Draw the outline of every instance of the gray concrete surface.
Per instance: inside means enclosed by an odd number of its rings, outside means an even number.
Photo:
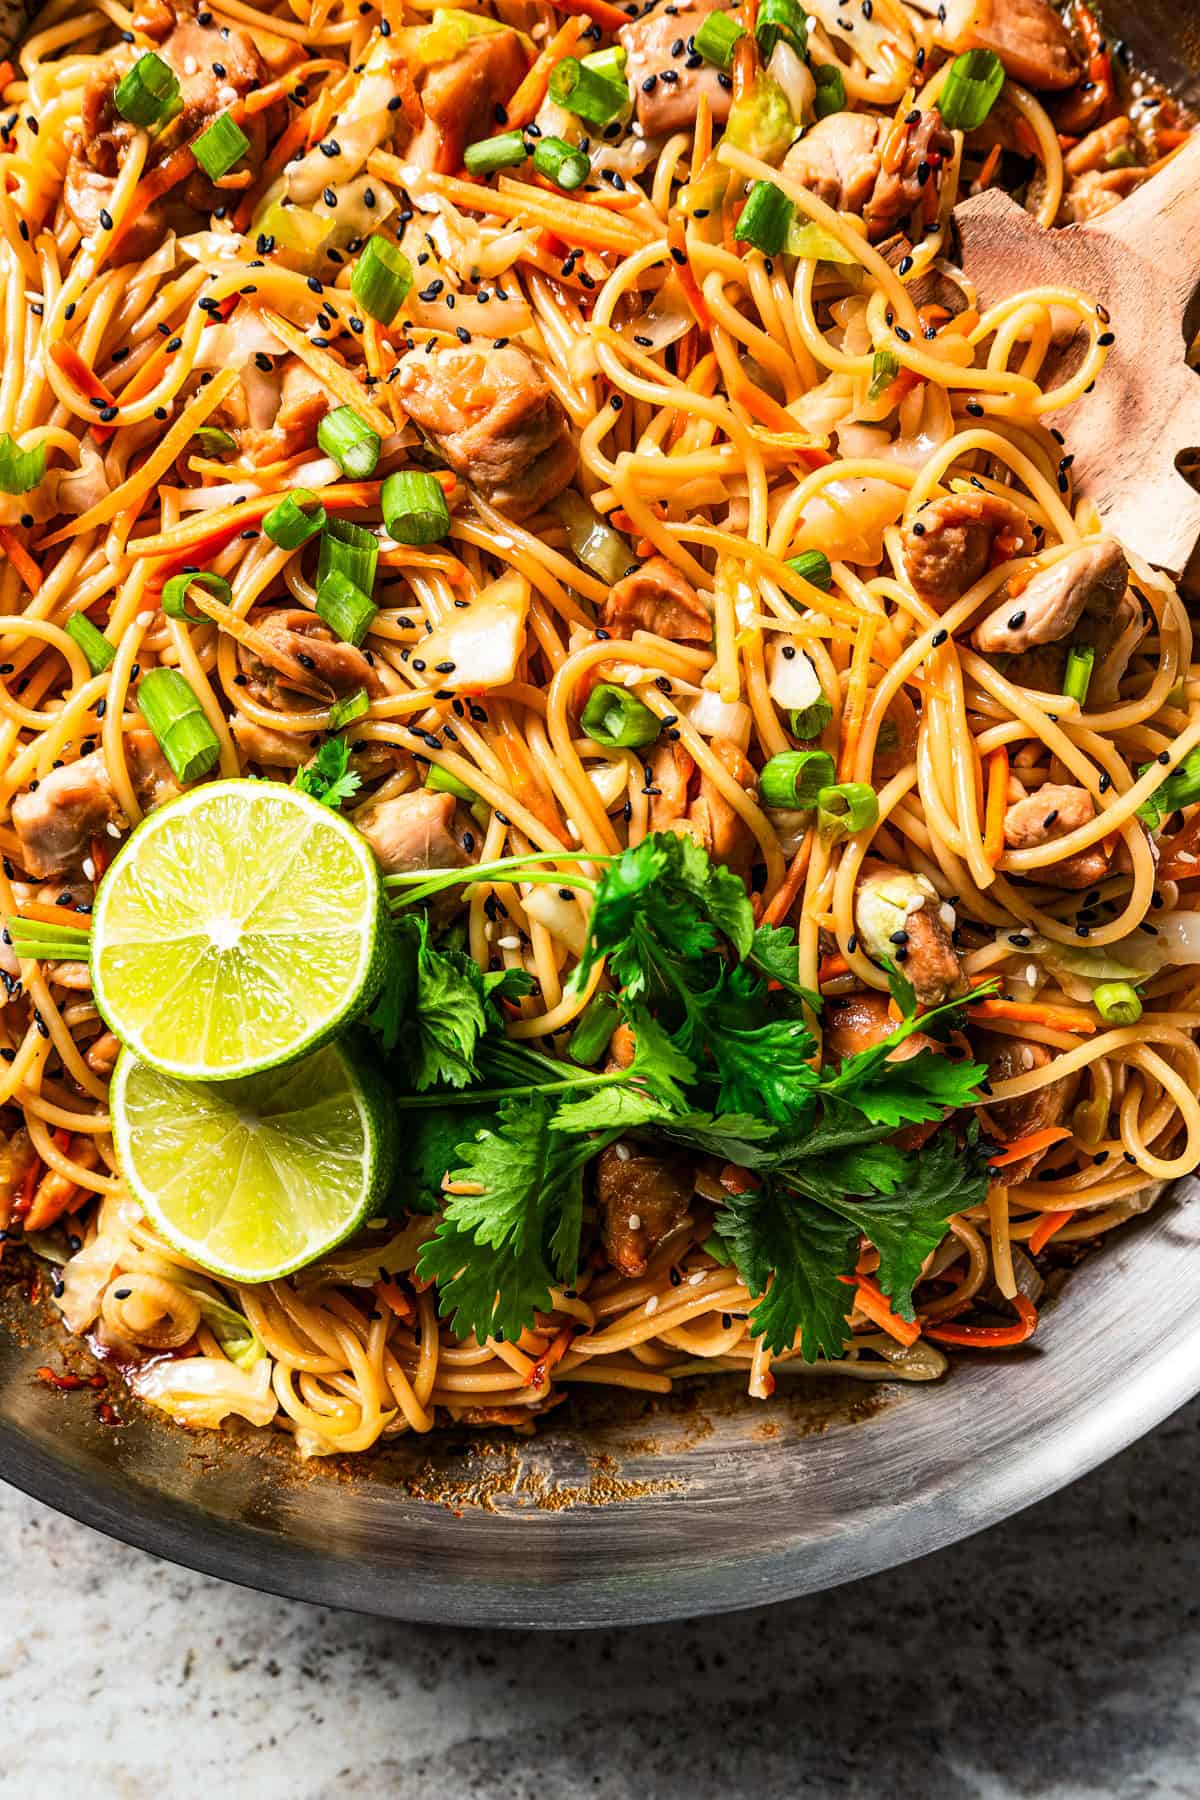
[[[377,1800],[686,1800],[787,1800],[808,1795],[914,1800],[1200,1796],[1200,1523],[1200,1400],[1106,1467],[1006,1524],[941,1554],[833,1593],[720,1619],[589,1635],[474,1634],[385,1623],[238,1590],[115,1545],[7,1489],[0,1489],[0,1793],[22,1800],[68,1792],[97,1800],[190,1800],[208,1795],[303,1800],[371,1794]]]

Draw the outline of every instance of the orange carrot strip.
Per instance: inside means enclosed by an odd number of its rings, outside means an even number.
[[[124,553],[130,557],[173,557],[185,551],[218,548],[240,530],[259,521],[278,502],[279,494],[264,494],[195,517],[174,527],[169,531],[127,541]],[[316,491],[316,497],[329,511],[344,512],[370,507],[378,501],[381,482],[340,483]],[[437,476],[446,492],[452,491],[439,471]]]
[[[987,759],[988,778],[984,838],[984,855],[991,867],[995,868],[1004,852],[1005,844],[1004,828],[1008,794],[1009,764],[1007,749],[1002,747],[990,753]]]
[[[629,24],[629,15],[606,0],[556,0],[557,10],[562,13],[579,14],[590,19],[604,30],[614,35]]]
[[[998,1168],[1017,1163],[1027,1156],[1045,1149],[1072,1136],[1070,1129],[1062,1126],[1051,1126],[1028,1134],[1009,1143],[1002,1152],[989,1158],[989,1167]]]
[[[1082,1035],[1093,1035],[1097,1029],[1095,1020],[1086,1013],[1072,1008],[1013,1001],[996,998],[988,998],[971,1004],[968,1008],[970,1016],[977,1019],[995,1018],[1042,1025],[1048,1028],[1075,1032]]]
[[[787,916],[798,897],[806,875],[811,856],[814,834],[811,828],[806,834],[790,863],[784,880],[764,910],[761,922],[768,925],[778,924]]]
[[[546,95],[550,74],[557,63],[570,55],[582,34],[584,28],[582,18],[576,16],[567,19],[534,62],[505,107],[508,128],[520,128],[533,121]]]
[[[110,260],[117,245],[151,205],[190,174],[198,166],[190,146],[185,145],[176,150],[139,181],[123,219],[116,227],[109,240],[108,251]]]
[[[925,1325],[925,1337],[940,1342],[964,1347],[1003,1348],[1019,1345],[1031,1337],[1037,1328],[1038,1320],[1037,1310],[1025,1296],[1019,1293],[1011,1301],[1019,1315],[1019,1321],[1012,1326],[993,1327],[962,1325]]]
[[[847,686],[846,703],[841,726],[841,747],[838,779],[845,782],[851,776],[857,751],[864,716],[873,642],[879,621],[875,615],[863,615],[853,649]]]
[[[395,1282],[377,1282],[374,1291],[377,1297],[383,1302],[401,1319],[407,1321],[415,1317],[415,1309],[412,1299]]]
[[[314,345],[307,335],[270,308],[262,307],[262,317],[277,337],[307,365],[320,382],[336,395],[342,403],[349,406],[381,437],[389,436],[394,428],[391,419],[370,401],[363,386],[347,368],[325,351]]]
[[[976,191],[981,192],[987,189],[995,177],[1001,154],[1001,145],[997,143],[992,146],[980,169],[976,182]]]
[[[669,220],[667,240],[688,305],[697,323],[706,334],[711,332],[712,318],[687,256],[685,225],[682,215],[675,212]],[[796,429],[796,420],[788,418],[788,430]]]
[[[876,1283],[867,1274],[852,1276],[838,1276],[840,1281],[857,1289],[856,1302],[860,1310],[882,1329],[903,1345],[912,1345],[921,1335],[921,1324],[903,1320],[893,1310],[890,1302]]]
[[[1034,1255],[1038,1254],[1052,1237],[1073,1218],[1075,1209],[1062,1209],[1044,1214],[1029,1238],[1028,1245],[1029,1252]]]
[[[14,567],[25,586],[31,594],[36,595],[42,583],[41,571],[30,555],[14,528],[0,525],[0,548]]]
[[[569,1347],[576,1330],[575,1324],[567,1324],[560,1329],[544,1353],[535,1360],[525,1379],[525,1385],[532,1387],[541,1387],[545,1382],[551,1370],[561,1359]]]
[[[83,359],[75,348],[65,340],[60,339],[50,344],[50,355],[78,392],[87,399],[101,401],[105,407],[115,407],[118,403],[111,392]],[[107,442],[113,434],[113,428],[96,421],[92,427],[94,439],[98,445]]]
[[[495,187],[452,176],[429,174],[422,179],[432,192],[442,196],[461,209],[517,219],[557,234],[567,245],[629,254],[641,248],[648,240],[646,230],[625,217],[567,197],[545,193],[530,183],[501,177]],[[404,186],[406,165],[399,157],[377,150],[368,158],[369,171]]]
[[[850,965],[845,957],[839,954],[835,954],[821,958],[818,969],[818,986],[847,975],[851,972]]]

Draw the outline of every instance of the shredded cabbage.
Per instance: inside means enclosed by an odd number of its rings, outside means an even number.
[[[259,1427],[270,1424],[278,1412],[278,1402],[271,1385],[272,1365],[264,1355],[251,1368],[200,1356],[176,1359],[163,1359],[133,1368],[128,1375],[129,1384],[138,1397],[168,1413],[176,1421],[189,1426],[216,1428],[232,1413]]]
[[[769,163],[779,163],[797,133],[797,125],[784,90],[772,74],[759,70],[749,92],[731,106],[725,134],[726,142]]]

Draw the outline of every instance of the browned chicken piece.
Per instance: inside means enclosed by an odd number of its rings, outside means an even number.
[[[138,727],[126,732],[124,736],[124,752],[131,781],[140,806],[146,812],[177,797],[181,789],[157,741],[150,730]]]
[[[1080,81],[1084,72],[1080,56],[1057,11],[1045,0],[975,0],[966,9],[969,22],[950,46],[956,54],[973,48],[990,49],[999,57],[1009,75],[1035,89],[1053,91],[1070,88]]]
[[[90,853],[92,838],[105,833],[106,826],[122,817],[101,751],[97,751],[48,773],[38,784],[12,802],[12,823],[21,847],[19,859],[25,871],[39,880],[77,868]]]
[[[1073,181],[1064,195],[1058,218],[1059,224],[1086,223],[1112,210],[1150,176],[1149,167],[1128,166],[1088,172]]]
[[[311,760],[313,748],[308,734],[290,733],[259,725],[235,712],[229,721],[231,732],[239,748],[249,761],[263,767],[296,769]]]
[[[712,637],[712,622],[708,610],[694,588],[666,557],[656,555],[614,584],[601,611],[600,625],[614,637],[630,638],[639,628],[675,642],[710,642]]]
[[[596,1161],[596,1199],[601,1216],[604,1247],[615,1270],[633,1278],[643,1274],[656,1248],[686,1217],[694,1189],[694,1173],[686,1158],[650,1156],[636,1145],[622,1141],[607,1147]]]
[[[121,1049],[120,1041],[112,1031],[103,1031],[92,1043],[85,1054],[85,1061],[92,1072],[102,1077],[110,1076]]]
[[[941,612],[985,574],[995,554],[998,560],[1029,552],[1034,543],[1027,517],[1015,504],[998,495],[977,491],[951,494],[931,502],[903,532],[904,568],[916,592]]]
[[[1037,573],[1017,595],[1009,595],[975,628],[972,641],[984,654],[1017,653],[1067,637],[1085,613],[1098,620],[1114,617],[1128,581],[1128,568],[1123,551],[1114,538],[1104,538],[1085,543]]]
[[[657,5],[620,30],[616,36],[627,52],[626,76],[635,97],[637,123],[645,137],[651,138],[692,127],[701,95],[707,96],[712,121],[722,124],[728,117],[733,96],[730,87],[721,82],[719,69],[705,62],[698,68],[689,67],[688,39],[693,38],[710,12],[727,10],[713,0],[685,0],[681,3]]]
[[[167,0],[139,0],[133,11],[131,23],[134,30],[160,44],[167,38],[175,26],[176,18],[174,10]]]
[[[1070,891],[1080,891],[1097,885],[1122,866],[1122,845],[1118,845],[1115,863],[1111,864],[1100,846],[1079,852],[1052,865],[1033,872],[1031,878],[1044,885]]]
[[[280,366],[281,382],[279,410],[269,431],[258,431],[248,428],[239,433],[239,445],[252,463],[259,465],[294,456],[315,444],[318,425],[335,403],[315,376],[298,357],[289,354]]]
[[[880,159],[877,145],[878,123],[874,115],[868,113],[839,111],[817,122],[799,141],[791,146],[783,160],[782,170],[835,210],[861,214],[873,192],[880,172]]]
[[[689,820],[704,847],[714,860],[730,868],[745,880],[749,875],[758,843],[747,824],[711,778],[702,772],[699,795],[689,807]],[[757,772],[735,742],[715,735],[710,742],[710,748],[734,781],[750,795],[756,795],[758,783]]]
[[[903,156],[895,170],[881,165],[871,196],[864,209],[863,216],[872,243],[884,238],[903,220],[907,219],[929,197],[932,204],[931,188],[936,195],[939,171],[954,150],[954,139],[935,106],[923,111],[918,122],[908,129]]]
[[[49,984],[71,992],[90,992],[91,988],[90,968],[88,962],[72,961],[57,961],[48,965],[46,973]]]
[[[384,874],[402,874],[424,869],[438,870],[465,867],[474,860],[474,837],[456,817],[456,800],[452,794],[423,788],[414,792],[386,799],[356,815],[355,822],[374,852]]]
[[[408,158],[421,167],[450,175],[460,170],[465,146],[499,130],[498,112],[513,95],[527,71],[528,57],[515,30],[507,30],[475,36],[452,61],[432,67],[419,91],[426,122],[408,150]]]
[[[888,995],[873,989],[827,1001],[823,1015],[825,1057],[839,1061],[874,1046],[893,1034],[900,1023],[890,1015]],[[887,1060],[901,1062],[925,1049],[941,1053],[943,1046],[927,1034],[915,1031],[895,1048]]]
[[[304,608],[253,608],[247,621],[259,630],[278,654],[280,662],[297,661],[301,671],[336,693],[344,693],[363,686],[373,698],[384,692],[379,676],[364,652],[347,642],[337,639],[319,617]],[[248,648],[239,648],[239,661],[247,679],[247,692],[267,704],[277,704],[280,692],[305,691],[285,673]]]
[[[673,823],[685,815],[688,807],[688,791],[696,766],[681,743],[663,735],[654,747],[647,764],[650,771],[650,786],[655,790],[650,797],[649,818],[650,830],[654,832],[670,829]]]
[[[872,776],[877,783],[890,780],[915,758],[918,733],[917,711],[907,693],[902,688],[889,704],[878,736],[875,754],[872,763]]]
[[[980,1115],[1003,1143],[1012,1143],[1036,1131],[1063,1123],[1077,1089],[1077,1077],[1071,1074],[1024,1095],[979,1109]],[[1053,1059],[1050,1051],[1041,1044],[986,1031],[971,1032],[975,1055],[988,1063],[988,1079],[991,1086],[1047,1067]],[[1044,1149],[996,1172],[1007,1187],[1026,1181],[1046,1153]]]
[[[875,861],[866,864],[855,895],[855,924],[862,947],[877,961],[894,960],[911,983],[921,1006],[932,1006],[968,991],[953,942],[954,913],[925,877]]]
[[[1012,849],[1034,848],[1065,836],[1089,822],[1096,814],[1091,794],[1080,786],[1045,783],[1033,794],[1018,800],[1007,808],[1004,826],[1005,844]]]
[[[479,489],[486,499],[518,521],[540,510],[564,488],[575,472],[578,454],[566,414],[533,354],[517,344],[499,348],[458,347],[441,349],[430,355],[415,351],[402,358],[396,386],[406,412],[452,469]]]

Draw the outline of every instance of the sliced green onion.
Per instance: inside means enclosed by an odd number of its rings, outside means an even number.
[[[1092,1001],[1105,1024],[1116,1026],[1134,1024],[1142,1015],[1143,1007],[1135,988],[1127,982],[1115,981],[1098,985],[1093,991]]]
[[[417,469],[395,472],[384,481],[381,493],[381,508],[388,533],[397,542],[413,546],[441,541],[449,531],[450,515],[443,486],[432,474]]]
[[[478,140],[466,147],[463,154],[463,164],[469,174],[483,176],[518,165],[526,160],[527,152],[523,131],[513,129],[485,139]]]
[[[626,76],[627,52],[623,46],[615,45],[584,55],[581,59],[584,68],[592,71],[614,83],[624,83]]]
[[[755,25],[755,35],[760,55],[764,64],[768,62],[777,44],[782,40],[801,58],[806,57],[808,37],[806,16],[795,0],[760,0]]]
[[[325,509],[311,490],[301,487],[292,490],[265,516],[262,528],[267,537],[279,547],[291,550],[298,548],[326,527],[327,517]]]
[[[369,238],[353,270],[350,283],[352,294],[364,312],[386,326],[391,324],[412,287],[414,275],[409,260],[397,246],[378,233]]]
[[[197,428],[193,434],[194,439],[206,455],[217,458],[237,451],[238,447],[237,442],[231,433],[219,428],[207,426],[202,426]]]
[[[842,72],[836,65],[820,64],[812,67],[812,72],[816,85],[814,104],[815,119],[819,120],[846,108],[846,90]]]
[[[823,834],[835,836],[851,835],[875,825],[879,815],[878,799],[874,789],[864,783],[847,782],[827,786],[821,790],[818,797],[818,825]]]
[[[137,126],[147,128],[164,124],[181,109],[180,85],[175,73],[165,61],[152,51],[140,56],[117,85],[112,95],[117,113]]]
[[[180,782],[186,783],[207,773],[220,759],[220,743],[192,688],[176,668],[162,667],[151,671],[142,677],[137,692],[137,704],[174,774]]]
[[[992,50],[974,49],[957,56],[951,64],[937,101],[938,108],[947,126],[964,131],[974,130],[984,122],[999,96],[1005,81],[1005,70],[999,56]]]
[[[337,463],[343,474],[353,479],[365,479],[372,474],[378,462],[381,448],[381,438],[350,406],[344,405],[331,410],[320,422],[317,432],[317,441],[320,448]]]
[[[576,189],[587,180],[591,169],[590,161],[585,153],[556,136],[543,137],[537,144],[533,156],[533,165],[536,171],[567,192]]]
[[[581,728],[592,740],[608,747],[639,748],[654,742],[662,731],[661,721],[638,697],[626,688],[601,682],[592,690],[580,716]]]
[[[36,487],[44,477],[46,470],[47,450],[44,442],[27,451],[22,450],[9,433],[0,434],[0,491],[9,494],[22,494]]]
[[[834,711],[829,700],[823,695],[803,709],[790,709],[789,714],[789,730],[794,737],[803,740],[812,740],[821,736],[831,722]]]
[[[108,638],[82,613],[77,613],[66,623],[65,630],[82,651],[93,676],[102,673],[111,665],[116,653],[115,648]]]
[[[210,179],[215,181],[227,174],[249,149],[249,140],[229,113],[222,113],[190,146],[194,156]]]
[[[378,612],[370,597],[349,578],[335,568],[318,587],[316,613],[340,640],[359,646],[364,640]]]
[[[1091,645],[1071,646],[1068,654],[1062,690],[1065,696],[1075,699],[1081,707],[1085,705],[1095,662],[1095,648]]]
[[[331,732],[340,730],[369,712],[370,700],[365,688],[359,688],[336,702],[329,710],[328,728]]]
[[[754,184],[735,228],[735,239],[749,243],[767,255],[778,255],[784,247],[795,206],[772,182],[761,180]]]
[[[425,786],[434,792],[448,792],[469,805],[479,800],[479,795],[457,776],[435,764],[431,764],[427,774]]]
[[[182,621],[196,623],[207,622],[207,614],[190,612],[187,607],[187,590],[194,584],[204,589],[224,604],[228,604],[232,597],[231,585],[227,579],[210,571],[177,574],[164,585],[161,598],[162,611],[168,616]]]
[[[592,126],[604,127],[626,110],[629,102],[628,86],[623,78],[614,80],[585,65],[575,57],[567,56],[555,64],[549,79],[549,93],[554,102]]]
[[[868,392],[868,399],[874,401],[879,399],[900,373],[900,364],[896,355],[889,351],[876,351],[872,360],[872,377]]]
[[[86,961],[89,955],[90,935],[88,929],[65,926],[19,917],[7,917],[4,921],[5,930],[14,952],[20,960],[53,960]]]
[[[339,572],[369,597],[373,593],[379,548],[378,540],[373,532],[346,520],[332,519],[327,522],[321,535],[317,582],[318,590],[332,572]]]
[[[829,592],[832,586],[832,572],[830,560],[826,554],[818,550],[810,550],[787,560],[787,566],[808,583],[824,592]]]
[[[1166,817],[1176,810],[1193,804],[1200,800],[1200,746],[1187,754],[1181,762],[1161,783],[1148,800],[1136,809],[1136,816],[1143,821],[1151,832],[1157,831]],[[1138,766],[1137,774],[1139,779],[1153,766],[1149,762]]]
[[[604,1055],[620,1017],[616,1002],[610,995],[602,994],[593,999],[585,1009],[568,1043],[568,1051],[574,1061],[583,1066],[593,1066]]]
[[[727,72],[732,64],[734,49],[739,39],[746,35],[744,29],[726,12],[714,11],[708,15],[694,37],[694,50],[708,62]]]
[[[857,257],[836,237],[812,221],[803,221],[797,216],[790,226],[785,247],[786,253],[806,259],[851,265],[858,261]]]
[[[768,760],[761,771],[759,787],[761,801],[765,806],[797,810],[814,808],[822,791],[828,791],[836,773],[834,760],[826,751],[812,750],[777,754]]]
[[[1137,166],[1138,160],[1136,153],[1128,143],[1117,146],[1106,153],[1104,158],[1105,166],[1110,169],[1132,167]]]

